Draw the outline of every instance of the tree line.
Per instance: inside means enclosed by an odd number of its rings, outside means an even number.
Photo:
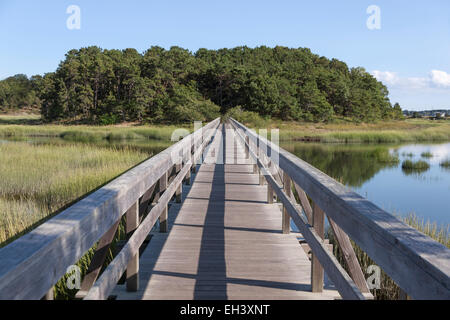
[[[0,81],[0,108],[7,109],[33,106],[40,108],[43,119],[49,121],[66,119],[100,123],[116,123],[126,121],[136,121],[153,123],[182,122],[197,120],[208,121],[235,108],[258,114],[262,117],[271,117],[285,120],[328,121],[337,115],[367,122],[383,119],[394,119],[403,117],[399,104],[391,105],[386,86],[360,67],[350,68],[343,62],[336,59],[329,59],[313,54],[308,48],[267,47],[263,46],[255,48],[242,47],[215,50],[201,49],[194,53],[179,47],[172,47],[168,50],[154,46],[141,54],[134,49],[116,50],[104,50],[95,46],[75,50],[70,50],[54,72],[34,76],[29,79],[23,75],[17,75]]]

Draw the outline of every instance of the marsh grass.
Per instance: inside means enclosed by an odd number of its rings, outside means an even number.
[[[0,114],[0,125],[37,125],[42,123],[41,116],[38,114],[21,114],[17,115],[5,114]]]
[[[312,141],[330,143],[388,143],[450,141],[450,122],[442,121],[416,120],[392,121],[373,123],[354,123],[350,122],[336,123],[311,123],[291,122],[272,120],[266,120],[265,123],[246,123],[252,128],[257,129],[266,128],[270,138],[270,129],[279,128],[279,141]]]
[[[422,152],[421,155],[421,157],[426,158],[432,158],[433,156],[434,155],[430,152]]]
[[[403,151],[402,156],[406,157],[410,157],[410,158],[414,157],[414,154],[410,152],[408,153],[404,152]]]
[[[450,159],[445,159],[447,160],[444,160],[440,162],[440,166],[446,168],[450,168]]]
[[[24,142],[12,142],[0,145],[0,198],[0,247],[3,246],[36,227],[76,201],[88,194],[137,164],[149,157],[148,153],[123,146],[119,148],[79,144],[72,145],[67,143],[54,145],[50,144],[36,145]],[[65,275],[54,287],[55,299],[69,299],[74,297],[76,290],[68,290],[66,283],[69,275]],[[83,277],[87,270],[95,250],[95,246],[86,252],[76,264],[80,269]],[[112,260],[112,252],[117,241],[125,238],[124,226],[122,222],[110,249],[106,263]]]
[[[100,148],[90,145],[35,145],[23,142],[12,142],[0,145],[0,216],[0,246],[11,240],[37,222],[47,217],[73,201],[97,188],[131,167],[146,159],[149,155],[140,151],[124,148]]]
[[[397,218],[440,243],[450,249],[449,225],[439,225],[435,222],[425,221],[412,213],[403,217],[397,216]],[[395,282],[381,269],[381,289],[372,289],[371,291],[376,300],[394,300],[399,299],[401,290]],[[377,265],[363,250],[352,241],[351,241],[360,265],[364,273],[370,265]],[[330,228],[327,230],[327,236],[330,240],[330,243],[333,244],[333,251],[338,260],[348,273],[348,268],[346,264],[341,250]],[[367,277],[370,275],[366,273],[365,276]]]
[[[418,173],[423,172],[429,169],[430,167],[430,165],[425,161],[420,160],[418,161],[404,160],[402,163],[402,170],[407,173],[409,172],[414,173],[412,172],[416,172]]]
[[[192,131],[193,127],[185,126],[180,127],[171,125],[165,126],[92,126],[76,125],[72,126],[56,125],[1,125],[0,121],[0,137],[48,137],[61,138],[69,141],[94,142],[103,140],[114,141],[138,139],[149,139],[170,141],[173,131],[178,128],[183,128]]]

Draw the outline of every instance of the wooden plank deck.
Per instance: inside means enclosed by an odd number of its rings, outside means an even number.
[[[279,204],[267,204],[267,185],[260,186],[258,174],[253,174],[253,168],[245,158],[244,149],[232,131],[222,129],[205,152],[205,161],[199,168],[197,174],[192,176],[192,186],[183,186],[183,202],[179,204],[172,204],[169,210],[169,233],[154,232],[150,242],[140,258],[139,277],[140,286],[138,292],[127,292],[124,285],[118,285],[112,295],[119,299],[330,299],[339,298],[339,293],[328,284],[323,293],[312,293],[310,281],[311,263],[297,240],[299,233],[281,234],[281,213]],[[220,147],[224,141],[225,152]]]

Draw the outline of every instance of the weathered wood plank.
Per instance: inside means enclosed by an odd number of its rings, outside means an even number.
[[[168,206],[167,204],[163,207],[161,215],[159,217],[160,228],[160,232],[167,232],[168,230],[168,225],[167,221],[168,217]],[[159,181],[160,189],[160,194],[159,198],[167,189],[168,179],[168,174],[167,172],[162,175]]]
[[[117,230],[120,223],[119,219],[108,231],[105,235],[103,235],[98,244],[94,255],[92,258],[91,262],[81,284],[80,289],[76,294],[76,299],[83,299],[89,290],[95,282],[100,272],[106,258],[108,251],[113,240]]]
[[[358,261],[354,250],[351,244],[350,240],[348,236],[333,220],[329,218],[329,222],[340,248],[342,252],[348,268],[350,275],[360,290],[364,293],[370,293],[367,283],[361,268]]]
[[[309,223],[312,224],[313,218],[313,211],[306,194],[298,185],[298,184],[294,182],[294,186],[299,197],[300,203],[307,217]]]
[[[311,283],[313,292],[322,292],[324,283],[324,270],[322,266],[317,258],[313,250],[312,254],[311,267]],[[314,204],[313,215],[313,226],[318,236],[324,241],[324,213],[317,204]]]
[[[282,222],[282,231],[285,235],[290,233],[290,216],[285,207],[283,205]],[[283,189],[287,196],[290,197],[291,195],[291,180],[289,176],[284,172],[283,173]]]
[[[126,272],[126,286],[128,291],[137,291],[139,287],[139,279],[138,275],[139,269],[139,254],[138,252],[132,256],[127,265]],[[138,227],[139,225],[139,202],[136,202],[131,208],[127,210],[126,215],[126,229],[127,237],[130,238]]]

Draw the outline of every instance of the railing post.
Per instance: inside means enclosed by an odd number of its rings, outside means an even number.
[[[182,183],[180,183],[180,184],[177,188],[175,195],[176,195],[176,203],[181,203],[182,193]],[[176,174],[178,174],[180,172],[182,165],[180,162],[180,164],[176,164]]]
[[[128,263],[126,273],[126,287],[127,291],[137,291],[139,287],[139,251],[131,259]],[[139,224],[139,201],[136,201],[132,206],[126,213],[126,230],[128,239],[131,235],[137,228]]]
[[[161,214],[159,217],[160,231],[161,232],[168,232],[168,225],[167,221],[168,217],[168,208],[167,204],[165,204]],[[168,174],[166,171],[162,176],[159,181],[159,196],[167,189],[168,179]]]
[[[311,270],[311,280],[312,292],[323,292],[324,276],[324,272],[323,268],[314,253],[312,253]],[[313,210],[313,226],[317,234],[324,240],[324,213],[318,205],[314,203]]]
[[[283,206],[282,221],[282,230],[283,234],[289,234],[290,232],[290,216],[285,206]],[[287,173],[283,171],[283,187],[284,191],[289,198],[291,197],[291,180]]]
[[[191,181],[191,169],[189,169],[186,174],[185,179],[186,185],[190,185]]]
[[[269,182],[267,185],[267,202],[270,204],[272,204],[274,199],[274,193],[271,185],[270,184]]]
[[[247,136],[245,136],[245,159],[249,159],[249,137]]]

